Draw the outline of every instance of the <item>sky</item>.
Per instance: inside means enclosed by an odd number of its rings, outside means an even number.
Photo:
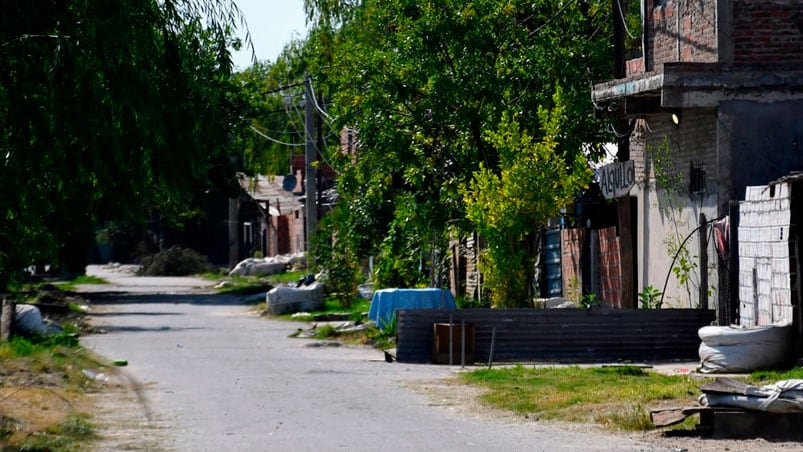
[[[258,60],[262,61],[266,60],[275,61],[285,44],[295,37],[304,37],[306,33],[305,16],[303,9],[303,0],[233,0],[244,14]],[[233,54],[233,60],[235,68],[241,70],[251,66],[251,51],[244,46],[242,50]],[[240,37],[244,39],[245,31],[240,32]]]

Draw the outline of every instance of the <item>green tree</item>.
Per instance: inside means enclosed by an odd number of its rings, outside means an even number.
[[[224,189],[230,181],[231,132],[238,126],[241,100],[230,83],[231,63],[228,47],[233,44],[230,33],[240,16],[235,5],[219,0],[119,1],[75,0],[69,1],[35,0],[28,2],[5,2],[0,17],[0,174],[0,292],[16,279],[23,267],[38,262],[51,262],[68,271],[83,271],[95,226],[111,220],[141,221],[151,218],[179,219],[193,193]]]
[[[504,114],[498,130],[486,132],[486,136],[499,152],[501,169],[498,173],[483,166],[476,172],[465,195],[468,217],[487,243],[481,256],[480,265],[485,278],[485,283],[491,292],[492,305],[496,307],[519,307],[528,306],[534,261],[527,239],[534,235],[534,226],[545,224],[546,220],[557,215],[560,208],[568,204],[579,191],[586,187],[591,177],[591,172],[584,158],[578,154],[568,166],[563,156],[556,152],[558,147],[557,137],[561,136],[561,127],[565,123],[564,110],[557,93],[556,107],[550,112],[543,108],[539,110],[540,124],[544,137],[539,141],[534,140],[531,134],[519,124],[515,114]]]
[[[316,25],[318,62],[310,64],[310,70],[331,98],[331,113],[337,125],[355,128],[360,139],[356,155],[330,159],[340,163],[339,195],[342,207],[349,211],[342,226],[357,230],[354,255],[380,255],[378,285],[431,283],[426,272],[420,272],[422,256],[445,255],[446,238],[474,231],[476,223],[469,221],[463,197],[475,174],[501,175],[510,159],[501,155],[500,143],[490,131],[507,131],[505,122],[521,124],[538,143],[548,135],[537,112],[556,108],[554,93],[561,86],[561,127],[552,131],[553,151],[572,169],[584,146],[595,152],[611,138],[601,122],[593,118],[588,86],[595,80],[610,78],[610,4],[602,1],[515,1],[492,0],[421,2],[410,0],[365,0],[361,2],[307,0],[308,14]],[[430,252],[432,247],[440,247],[439,253]],[[525,151],[523,144],[513,149]],[[529,224],[533,231],[540,225]],[[558,173],[546,174],[555,179]]]
[[[258,62],[234,76],[234,82],[242,91],[248,106],[247,116],[250,124],[237,135],[237,146],[242,149],[243,169],[250,174],[286,174],[290,166],[291,156],[303,153],[305,140],[304,131],[304,88],[300,84],[304,79],[310,58],[306,41],[296,38],[284,47],[283,51],[274,62],[268,61]]]

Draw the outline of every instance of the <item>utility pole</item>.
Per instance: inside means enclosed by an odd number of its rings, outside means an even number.
[[[305,148],[305,200],[306,250],[308,258],[311,251],[311,239],[317,224],[317,217],[318,213],[317,204],[317,169],[315,165],[316,158],[315,109],[311,77],[306,75],[305,80]]]
[[[621,269],[622,274],[621,285],[621,308],[635,308],[635,287],[633,246],[631,200],[629,195],[617,198],[618,224],[619,228]],[[616,79],[626,78],[626,57],[624,12],[622,8],[621,0],[612,0],[614,40],[613,39],[614,61],[613,74]],[[632,131],[628,119],[624,117],[615,120],[614,129],[617,135],[617,158],[621,163],[630,159],[630,136]]]

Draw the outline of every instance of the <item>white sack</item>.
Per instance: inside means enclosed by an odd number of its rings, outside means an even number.
[[[309,285],[298,287],[292,287],[282,286],[273,288],[266,294],[267,308],[269,313],[274,314],[280,314],[320,310],[324,309],[324,296],[323,298],[324,287],[323,283],[316,281]]]

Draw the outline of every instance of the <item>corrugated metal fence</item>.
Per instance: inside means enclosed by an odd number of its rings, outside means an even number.
[[[474,356],[477,362],[487,362],[490,353],[492,333],[496,328],[493,361],[536,361],[572,363],[587,362],[635,361],[646,362],[682,359],[697,360],[700,341],[696,333],[700,327],[711,324],[716,317],[713,310],[675,309],[653,310],[607,309],[465,309],[461,310],[397,310],[397,358],[399,362],[426,363],[432,361],[433,323],[464,322],[474,326],[475,341]],[[460,362],[459,346],[455,345],[454,362]]]

